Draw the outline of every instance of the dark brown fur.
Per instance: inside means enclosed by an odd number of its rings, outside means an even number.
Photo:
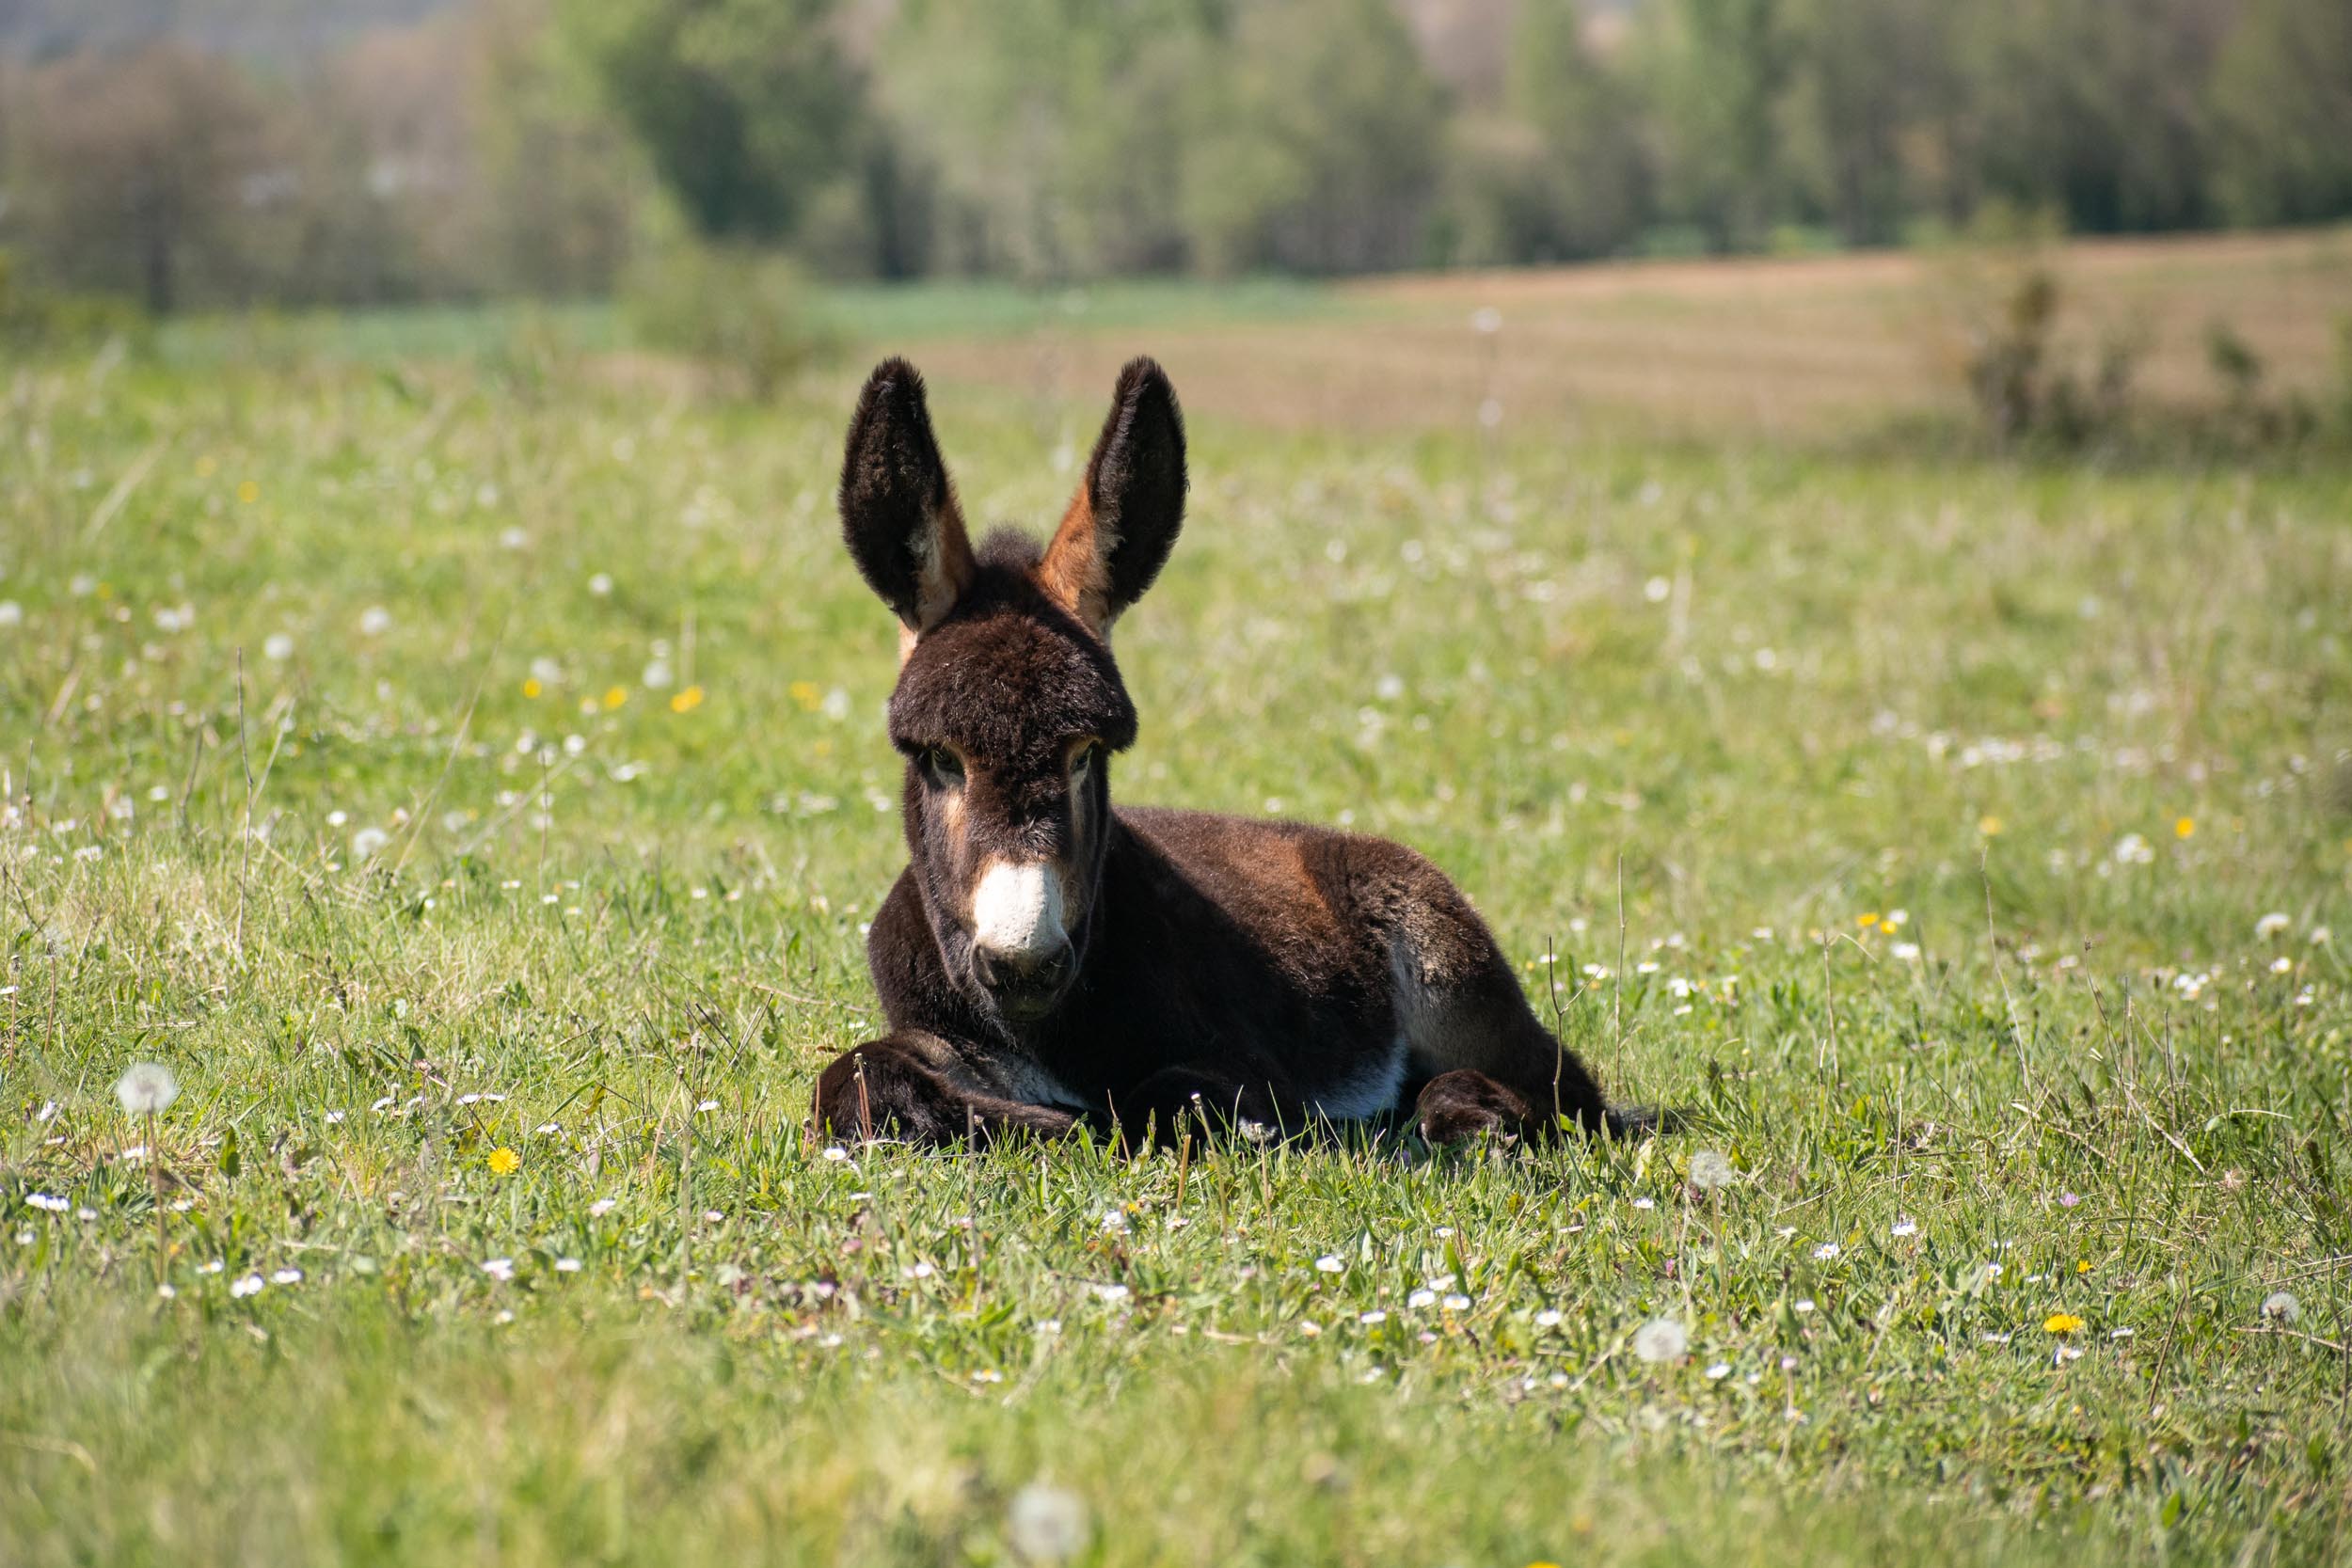
[[[1052,1132],[1086,1123],[1172,1138],[1186,1125],[1244,1120],[1287,1131],[1410,1115],[1429,1140],[1621,1125],[1585,1068],[1540,1025],[1485,923],[1441,872],[1402,846],[1304,825],[1109,805],[1109,756],[1133,742],[1137,719],[1108,646],[1110,624],[1151,585],[1180,531],[1185,483],[1182,418],[1167,376],[1149,359],[1126,367],[1084,482],[1048,547],[1005,532],[971,550],[914,368],[895,359],[874,371],[850,427],[840,494],[845,540],[870,585],[899,616],[910,642],[887,722],[907,761],[902,811],[911,861],[873,922],[868,959],[891,1032],[842,1054],[819,1076],[813,1115],[834,1134],[942,1142],[1018,1128]],[[1000,893],[1013,886],[1030,899],[1006,915]]]

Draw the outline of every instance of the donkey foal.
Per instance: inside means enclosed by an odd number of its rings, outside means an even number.
[[[1111,808],[1109,758],[1135,740],[1137,717],[1109,649],[1113,622],[1151,585],[1177,540],[1186,490],[1184,428],[1171,383],[1151,359],[1127,365],[1081,484],[1047,546],[1008,531],[971,546],[914,368],[896,358],[874,370],[850,421],[839,496],[845,540],[864,578],[901,621],[901,669],[886,721],[906,764],[902,805],[910,860],[873,923],[867,956],[891,1033],[841,1054],[818,1078],[813,1117],[834,1134],[940,1143],[1017,1129],[1061,1132],[1081,1122],[1171,1141],[1187,1122],[1247,1121],[1284,1129],[1412,1116],[1429,1141],[1625,1125],[1583,1066],[1538,1023],[1496,941],[1465,897],[1429,863],[1399,845],[1308,826],[1176,811]]]

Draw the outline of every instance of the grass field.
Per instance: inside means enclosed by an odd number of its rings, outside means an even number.
[[[1751,392],[1692,367],[1671,442],[1575,414],[1641,381],[1531,380],[1483,434],[1440,370],[1422,419],[1399,419],[1401,350],[1343,375],[1348,334],[1426,318],[1478,354],[1464,310],[1497,298],[1508,344],[1545,299],[1586,298],[1582,279],[1463,280],[1417,299],[1128,303],[1117,327],[950,334],[937,302],[893,305],[946,372],[933,411],[976,521],[1057,515],[1120,352],[1162,351],[1189,409],[1196,485],[1187,537],[1119,635],[1144,736],[1113,768],[1116,797],[1353,824],[1424,849],[1477,897],[1544,1010],[1620,1097],[1686,1110],[1689,1130],[1649,1142],[1433,1155],[1415,1145],[1210,1148],[1135,1163],[1076,1144],[947,1156],[812,1146],[800,1126],[815,1068],[875,1028],[861,929],[902,860],[882,722],[896,635],[839,550],[829,493],[861,357],[756,410],[607,369],[575,336],[467,353],[461,325],[264,356],[188,352],[15,369],[0,430],[0,1562],[1009,1562],[1075,1543],[1077,1562],[2344,1561],[2352,1549],[2351,1212],[2352,471],[2327,464],[2127,471],[1863,455],[1752,421],[1712,443],[1688,437]],[[168,1064],[181,1093],[151,1120],[117,1106],[116,1077],[138,1060]],[[1657,294],[1574,308],[1637,343]],[[1723,276],[1654,284],[1704,316]],[[1305,373],[1336,390],[1305,404],[1266,390]],[[2280,363],[2325,362],[2323,320]]]

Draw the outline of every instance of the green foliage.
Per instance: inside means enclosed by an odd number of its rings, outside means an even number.
[[[578,0],[563,11],[578,46],[600,74],[614,110],[633,130],[695,230],[706,238],[740,241],[789,240],[830,184],[850,177],[863,124],[861,83],[830,31],[831,0]]]
[[[1457,124],[1446,181],[1448,240],[1438,247],[1447,260],[1478,263],[1567,260],[1609,255],[1629,248],[1647,223],[1652,197],[1650,162],[1643,144],[1637,99],[1629,85],[1597,56],[1584,39],[1584,9],[1573,0],[1532,0],[1519,10],[1511,44],[1503,114],[1466,117]]]
[[[113,341],[144,348],[151,337],[151,322],[134,301],[120,296],[91,293],[65,294],[27,283],[14,256],[0,247],[0,345],[14,355],[28,356],[90,350]]]
[[[2212,89],[2216,122],[2215,189],[2219,205],[2234,221],[2249,224],[2306,222],[2342,215],[2352,203],[2352,9],[2331,0],[2247,0],[2239,22],[2222,51]]]
[[[1383,0],[1327,0],[1233,9],[1183,0],[1122,7],[1073,8],[1055,0],[1009,0],[985,8],[948,3],[906,6],[881,52],[880,93],[914,154],[936,173],[945,212],[938,225],[941,263],[1040,280],[1188,268],[1218,276],[1272,268],[1314,273],[1399,267],[1422,261],[1443,120],[1438,94],[1393,8]]]
[[[637,340],[650,347],[686,355],[727,374],[754,397],[766,399],[827,349],[829,340],[814,305],[812,290],[800,267],[786,258],[743,247],[680,242],[642,258],[625,279],[624,306]]]

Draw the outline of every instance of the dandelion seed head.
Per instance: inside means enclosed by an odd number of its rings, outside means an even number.
[[[1632,1347],[1637,1357],[1645,1363],[1659,1364],[1678,1360],[1688,1350],[1688,1333],[1682,1323],[1673,1318],[1658,1317],[1648,1321],[1636,1330],[1632,1339]]]
[[[2299,1302],[2292,1292],[2282,1290],[2270,1293],[2261,1304],[2261,1316],[2267,1321],[2285,1325],[2292,1325],[2299,1320],[2301,1309]]]
[[[167,1066],[151,1061],[133,1064],[118,1081],[114,1090],[124,1110],[131,1115],[151,1115],[164,1111],[176,1100],[179,1090],[175,1075]]]
[[[1007,1509],[1007,1537],[1016,1555],[1029,1562],[1058,1562],[1079,1555],[1090,1542],[1091,1527],[1087,1505],[1075,1493],[1047,1481],[1033,1481],[1017,1492]]]

